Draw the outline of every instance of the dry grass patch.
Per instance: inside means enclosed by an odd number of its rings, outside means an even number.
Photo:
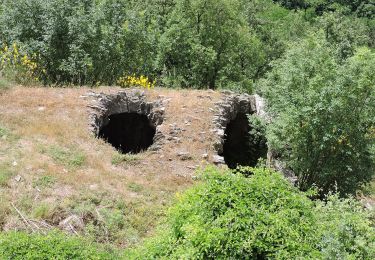
[[[12,203],[28,218],[46,222],[55,227],[59,227],[60,222],[74,215],[81,219],[85,225],[81,228],[76,227],[74,232],[88,236],[97,241],[114,243],[119,246],[126,247],[138,242],[152,233],[155,225],[162,219],[165,207],[170,203],[176,192],[184,190],[193,183],[194,167],[204,166],[208,162],[202,161],[202,154],[206,153],[210,154],[214,153],[212,146],[213,135],[210,131],[214,104],[222,96],[218,93],[209,91],[153,89],[145,92],[149,100],[163,99],[168,100],[165,107],[166,117],[161,129],[166,139],[160,151],[148,151],[135,155],[118,153],[112,146],[97,138],[88,130],[88,106],[93,100],[83,96],[93,89],[86,88],[33,88],[13,87],[0,95],[0,165],[9,165],[12,173],[22,177],[19,181],[14,180],[14,175],[5,173],[1,194],[7,195],[0,203],[0,212],[3,207],[5,214],[0,213],[0,228],[5,230],[28,229],[18,214],[9,204]],[[178,134],[178,140],[167,140],[174,125],[182,129]],[[124,89],[101,87],[94,92],[114,93]],[[182,151],[189,152],[193,160],[181,161],[177,154]],[[17,167],[12,166],[13,161],[17,161]]]

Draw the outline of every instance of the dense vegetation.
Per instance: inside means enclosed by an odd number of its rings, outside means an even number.
[[[330,195],[323,201],[313,201],[308,198],[314,194],[313,190],[305,193],[295,188],[280,174],[264,169],[244,169],[247,173],[251,171],[253,175],[249,177],[227,171],[223,172],[215,168],[209,168],[202,174],[200,183],[183,194],[177,194],[175,205],[170,208],[166,222],[155,236],[137,248],[125,251],[124,256],[77,238],[68,238],[60,233],[53,232],[47,235],[29,235],[22,233],[12,233],[0,235],[0,252],[2,256],[12,259],[165,259],[214,259],[219,258],[228,259],[303,259],[373,259],[375,255],[375,231],[367,213],[354,199],[340,199],[336,196]]]
[[[199,184],[178,197],[159,233],[125,257],[139,258],[252,258],[375,259],[374,224],[353,198],[347,199],[374,179],[375,169],[375,0],[130,0],[1,0],[0,7],[0,94],[14,83],[66,86],[71,85],[119,85],[123,87],[138,86],[148,88],[156,86],[181,88],[214,89],[221,88],[250,93],[259,93],[266,98],[271,121],[267,126],[261,124],[273,154],[284,162],[287,168],[297,175],[298,190],[276,173],[263,169],[246,169],[255,174],[245,177],[240,171],[223,173],[211,168],[203,176]],[[39,251],[50,257],[60,253],[63,258],[86,258],[95,254],[98,259],[115,257],[112,252],[107,254],[78,239],[66,239],[61,233],[52,233],[45,238],[43,236],[12,233],[0,235],[0,253],[10,258],[37,256]]]
[[[84,260],[89,259],[118,259],[119,255],[109,249],[106,249],[98,244],[92,244],[81,238],[69,238],[61,232],[52,232],[46,235],[40,234],[29,234],[18,232],[13,232],[6,234],[0,234],[0,253],[1,259],[15,259],[19,260],[24,259],[80,259]]]
[[[157,1],[103,0],[53,0],[49,1],[35,0],[3,0],[0,22],[0,41],[11,50],[14,43],[20,46],[22,54],[26,56],[37,65],[31,68],[25,64],[33,76],[45,84],[115,84],[119,77],[131,75],[144,75],[157,80],[159,84],[169,86],[205,88],[230,87],[251,91],[253,84],[270,69],[270,61],[281,57],[288,47],[288,42],[293,41],[321,28],[325,31],[325,38],[337,47],[337,53],[342,59],[352,55],[358,45],[374,46],[374,4],[372,0],[357,1],[336,1],[302,0],[298,1],[218,0],[165,0]],[[280,2],[281,6],[273,2]],[[11,61],[12,65],[18,61]]]
[[[249,169],[254,173],[250,178],[228,172],[221,172],[214,168],[207,169],[202,177],[203,182],[183,194],[178,196],[176,204],[170,210],[167,222],[162,228],[157,236],[146,242],[145,246],[131,252],[128,257],[136,259],[153,259],[157,258],[166,259],[253,259],[373,259],[375,255],[375,231],[369,220],[366,212],[353,200],[341,200],[334,196],[328,196],[325,202],[313,201],[308,198],[313,193],[304,193],[291,186],[280,174],[263,169]]]
[[[271,111],[276,115],[274,121],[269,130],[268,139],[271,147],[279,152],[288,165],[299,177],[299,184],[302,189],[306,190],[314,184],[321,188],[323,194],[335,190],[343,193],[353,193],[365,183],[372,180],[375,170],[374,151],[375,137],[374,133],[375,103],[375,53],[365,47],[356,50],[353,56],[341,62],[331,55],[335,50],[322,36],[313,35],[308,38],[293,45],[283,58],[273,64],[273,69],[262,83]]]

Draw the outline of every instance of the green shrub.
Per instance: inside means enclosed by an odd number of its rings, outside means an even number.
[[[327,203],[318,201],[314,202],[307,197],[314,193],[304,193],[293,187],[278,173],[263,169],[248,169],[254,173],[249,179],[240,174],[233,174],[229,172],[221,172],[214,168],[208,168],[203,175],[202,182],[178,197],[176,203],[170,210],[166,224],[161,229],[156,237],[148,240],[143,247],[127,252],[130,259],[152,259],[156,258],[175,259],[321,259],[373,259],[375,255],[375,231],[361,207],[351,200],[341,200],[334,196],[327,198]]]
[[[5,0],[1,1],[2,9],[0,16],[0,42],[10,45],[16,42],[22,44],[31,56],[35,54],[35,61],[38,66],[38,71],[41,71],[40,80],[47,84],[55,83],[62,84],[94,84],[100,82],[107,84],[115,84],[117,79],[123,75],[131,75],[135,73],[144,75],[149,74],[151,66],[150,58],[154,56],[150,44],[152,37],[146,34],[144,18],[137,9],[132,10],[129,1],[119,0],[104,0],[100,1],[86,0],[21,0],[17,1]]]
[[[348,194],[353,194],[364,184],[370,181],[375,173],[375,156],[373,148],[375,144],[375,120],[375,111],[374,107],[375,99],[375,53],[367,48],[356,49],[355,55],[340,63],[335,56],[333,49],[320,33],[292,45],[283,58],[274,63],[274,67],[261,84],[261,89],[266,96],[270,113],[274,116],[267,137],[269,146],[280,154],[282,158],[298,177],[298,185],[302,190],[306,190],[315,185],[321,190],[321,194],[337,190],[343,195]]]
[[[12,259],[16,260],[27,259],[80,259],[84,260],[89,259],[118,259],[119,256],[109,250],[106,250],[101,246],[97,244],[92,244],[80,238],[74,237],[69,237],[59,232],[52,232],[46,235],[36,234],[28,234],[20,232],[13,232],[9,233],[0,233],[0,253],[1,259]]]

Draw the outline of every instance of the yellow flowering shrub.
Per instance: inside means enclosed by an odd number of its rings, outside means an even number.
[[[136,87],[141,87],[146,89],[150,89],[155,87],[155,81],[156,80],[152,81],[147,77],[142,75],[143,76],[138,77],[134,75],[132,76],[128,76],[120,77],[117,82],[118,85],[123,88]]]
[[[27,54],[22,52],[17,44],[13,43],[11,46],[3,45],[0,49],[0,72],[3,74],[11,74],[16,82],[24,83],[32,81],[39,81],[39,77],[40,71],[45,71],[40,69],[35,61],[37,57],[36,53],[31,57]]]

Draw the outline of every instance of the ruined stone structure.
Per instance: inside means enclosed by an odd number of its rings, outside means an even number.
[[[212,131],[216,132],[217,139],[214,144],[216,150],[220,155],[223,151],[223,147],[225,138],[225,130],[230,121],[234,120],[238,114],[256,114],[266,119],[268,119],[264,110],[264,102],[262,98],[257,95],[239,94],[232,93],[234,92],[224,91],[225,96],[221,101],[216,104],[216,110],[217,112],[213,120],[214,128]]]
[[[90,105],[90,130],[99,138],[103,133],[102,129],[103,129],[110,124],[110,119],[115,120],[118,116],[124,115],[131,119],[135,123],[137,118],[133,117],[137,115],[145,116],[139,120],[149,119],[150,127],[154,128],[153,135],[152,146],[148,149],[155,150],[159,149],[162,142],[163,136],[160,130],[159,132],[159,127],[163,122],[165,109],[163,105],[163,100],[157,100],[153,102],[147,101],[144,92],[137,90],[132,90],[128,91],[121,91],[115,94],[102,94],[90,93],[89,96],[94,98],[94,103]],[[143,136],[136,136],[131,138],[141,139]],[[135,132],[141,128],[139,122]],[[125,131],[129,133],[131,129],[125,129]],[[138,135],[143,133],[134,133]]]

